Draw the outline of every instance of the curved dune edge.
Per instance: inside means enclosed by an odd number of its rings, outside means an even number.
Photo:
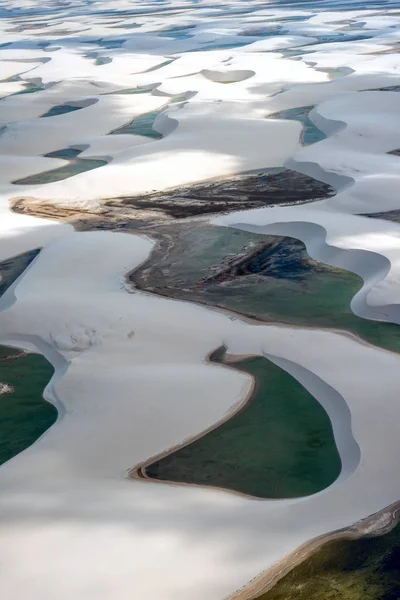
[[[352,540],[371,535],[376,536],[385,534],[392,530],[400,521],[400,500],[347,528],[340,529],[325,535],[319,536],[301,545],[297,549],[275,565],[263,572],[240,590],[229,596],[229,600],[256,600],[261,595],[267,592],[271,589],[284,577],[297,566],[329,542],[347,539]]]
[[[300,239],[305,245],[310,256],[318,261],[356,273],[365,281],[363,287],[352,299],[351,308],[356,315],[373,320],[399,322],[398,308],[395,303],[380,304],[376,302],[370,307],[367,298],[374,287],[385,282],[392,269],[392,261],[382,251],[362,248],[352,248],[350,243],[344,248],[327,241],[330,236],[332,228],[331,219],[338,229],[339,219],[367,219],[352,213],[351,205],[345,212],[339,212],[341,195],[357,187],[358,179],[351,175],[351,165],[341,170],[333,167],[329,170],[329,162],[322,166],[313,158],[332,142],[336,144],[341,132],[352,131],[352,121],[334,117],[335,98],[314,106],[309,116],[315,125],[326,135],[326,139],[303,148],[285,163],[286,167],[314,178],[330,185],[337,190],[336,196],[310,205],[252,210],[213,218],[212,223],[216,225],[223,225],[262,234],[285,235]],[[390,163],[390,157],[380,148],[380,155]],[[320,113],[326,111],[326,106],[334,112],[328,116]],[[340,101],[347,102],[345,97],[338,100],[340,109]],[[385,231],[396,230],[386,226]],[[376,110],[376,106],[372,103],[372,110]],[[239,220],[245,215],[246,221]],[[367,230],[371,223],[366,222]],[[358,231],[356,222],[353,228]],[[343,148],[343,141],[341,147],[339,142],[339,150]]]
[[[230,227],[240,229],[254,233],[272,235],[281,235],[295,238],[300,240],[305,244],[308,254],[317,261],[323,263],[355,273],[363,279],[363,286],[351,300],[350,307],[356,316],[375,321],[388,321],[388,314],[382,313],[382,309],[386,312],[387,306],[373,308],[368,305],[367,298],[369,291],[378,283],[384,280],[390,271],[391,264],[388,258],[376,252],[353,248],[341,248],[327,242],[328,232],[322,225],[313,222],[299,221],[277,222],[264,225],[253,225],[249,223],[237,222],[228,223]],[[229,216],[232,222],[238,214]],[[213,222],[219,226],[219,218]]]
[[[168,481],[155,479],[148,477],[145,471],[147,467],[155,461],[159,460],[196,441],[203,437],[208,433],[218,428],[219,426],[228,421],[234,416],[244,410],[251,399],[255,388],[255,379],[248,374],[244,374],[251,381],[250,386],[247,392],[244,396],[231,406],[224,417],[214,423],[202,431],[194,435],[187,438],[180,443],[169,448],[157,454],[134,466],[128,470],[127,477],[133,479],[140,479],[155,484],[164,484],[176,486],[207,488],[218,490],[227,493],[255,500],[262,500],[264,499],[255,497],[236,491],[216,486],[204,486],[196,484],[190,484],[183,482]],[[231,369],[231,367],[225,364],[216,364],[211,361],[211,356],[217,351],[215,349],[205,357],[205,362],[215,367]]]
[[[147,475],[146,470],[152,463],[166,457],[204,437],[246,409],[253,396],[256,384],[255,378],[246,373],[251,380],[251,386],[245,396],[232,406],[225,416],[206,429],[184,440],[180,443],[151,457],[129,469],[128,478],[144,480],[153,483],[159,483],[171,485],[208,488],[217,490],[258,501],[268,500],[272,501],[289,499],[294,500],[308,497],[320,493],[334,485],[343,481],[355,471],[361,459],[361,452],[358,444],[354,438],[351,427],[351,412],[343,396],[311,371],[287,359],[264,353],[263,356],[290,375],[313,396],[314,400],[320,404],[325,411],[330,421],[335,444],[341,460],[341,469],[337,478],[328,486],[315,493],[302,496],[290,496],[281,499],[257,496],[216,485],[206,485],[153,478]],[[235,363],[251,356],[259,356],[254,354],[241,356],[226,353],[224,363],[215,363],[211,358],[219,349],[210,352],[205,359],[206,363],[220,367],[236,370]]]

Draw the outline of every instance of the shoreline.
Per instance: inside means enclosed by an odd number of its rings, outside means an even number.
[[[273,321],[266,321],[254,315],[251,316],[241,312],[226,308],[196,299],[195,301],[182,298],[177,298],[167,293],[161,293],[161,290],[151,291],[137,284],[134,280],[130,278],[136,270],[136,268],[126,274],[127,288],[128,293],[132,293],[136,290],[149,295],[167,299],[171,301],[180,302],[188,302],[199,306],[209,310],[220,312],[231,318],[236,318],[250,325],[259,325],[283,328],[298,329],[337,334],[347,337],[367,347],[377,348],[382,351],[397,355],[400,353],[382,346],[376,345],[371,343],[352,332],[344,329],[323,327],[315,327],[304,325],[300,325],[283,322]]]
[[[208,484],[156,478],[147,475],[147,467],[156,462],[165,458],[203,438],[246,410],[253,401],[259,390],[260,384],[258,379],[246,371],[235,367],[235,364],[255,358],[267,358],[262,355],[254,354],[248,354],[234,355],[227,352],[226,347],[222,345],[208,354],[205,360],[208,364],[238,371],[251,379],[250,387],[244,398],[234,403],[223,417],[207,428],[192,436],[188,436],[180,443],[158,453],[134,466],[128,470],[128,478],[144,481],[154,484],[162,484],[172,486],[180,486],[213,490],[254,501],[263,502],[291,502],[303,499],[322,492],[335,484],[342,474],[343,460],[338,449],[341,465],[340,471],[336,479],[323,489],[313,493],[300,496],[288,496],[280,498],[254,495],[232,488]],[[213,360],[213,356],[218,354],[224,348],[223,360]],[[318,399],[314,398],[317,403],[321,404]],[[332,421],[327,413],[329,420],[332,426]]]
[[[258,381],[252,376],[244,373],[250,382],[250,385],[245,395],[234,403],[223,417],[211,425],[207,428],[196,434],[188,437],[178,444],[160,452],[128,469],[128,479],[134,479],[148,482],[154,484],[161,484],[175,486],[196,487],[220,491],[249,499],[255,501],[264,501],[265,499],[253,496],[233,490],[216,486],[207,486],[196,484],[175,481],[161,480],[149,477],[146,473],[146,468],[154,462],[160,460],[189,445],[200,439],[209,433],[215,430],[235,416],[244,411],[251,402],[258,388]],[[205,363],[229,369],[234,368],[223,363],[217,363],[212,360],[212,356],[225,346],[221,346],[208,354],[205,358]]]

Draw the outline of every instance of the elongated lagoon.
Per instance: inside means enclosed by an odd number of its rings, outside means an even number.
[[[331,422],[323,407],[300,383],[285,371],[264,357],[255,357],[236,362],[231,366],[253,376],[255,387],[251,398],[245,407],[228,420],[196,441],[147,466],[143,471],[148,477],[156,479],[220,487],[262,498],[284,498],[310,495],[323,489],[335,481],[341,470],[341,461],[334,440]],[[226,349],[220,349],[211,356],[212,363],[224,363]]]

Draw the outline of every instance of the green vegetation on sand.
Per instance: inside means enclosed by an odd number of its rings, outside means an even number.
[[[257,600],[398,600],[400,596],[400,524],[383,536],[375,537],[366,537],[355,540],[345,540],[329,542],[294,569],[283,578],[269,591],[259,596]]]

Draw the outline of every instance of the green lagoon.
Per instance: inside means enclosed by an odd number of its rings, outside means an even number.
[[[0,346],[0,383],[9,385],[12,389],[11,393],[0,394],[0,465],[12,458],[24,450],[37,440],[57,419],[57,410],[53,405],[45,401],[43,397],[43,391],[53,375],[54,370],[50,363],[41,355],[23,353],[19,350]]]
[[[225,308],[264,322],[273,322],[315,328],[326,328],[346,330],[373,344],[396,352],[400,352],[400,327],[396,324],[370,321],[354,315],[350,307],[351,300],[362,286],[362,279],[353,273],[317,262],[310,258],[303,243],[293,237],[263,236],[234,229],[198,224],[183,227],[175,226],[166,227],[159,238],[161,242],[148,261],[132,275],[133,282],[140,288],[163,295]]]
[[[56,158],[68,160],[67,164],[57,168],[46,171],[40,172],[12,182],[13,184],[24,185],[38,185],[60,181],[87,171],[101,167],[107,164],[107,161],[97,159],[79,158],[79,154],[83,151],[71,148],[64,149],[48,153],[43,156],[50,158]]]
[[[220,487],[263,498],[286,498],[310,495],[323,489],[335,481],[341,470],[341,461],[335,444],[330,419],[320,404],[300,383],[285,371],[264,357],[257,357],[239,361],[229,365],[254,377],[256,384],[251,400],[234,416],[197,440],[146,467],[145,472],[150,478],[179,482]],[[223,364],[225,353],[223,348],[211,356],[212,362]]]
[[[130,122],[112,131],[110,135],[123,135],[121,134],[140,135],[155,139],[161,139],[163,136],[152,127],[157,117],[161,114],[162,110],[157,110],[137,116]]]

